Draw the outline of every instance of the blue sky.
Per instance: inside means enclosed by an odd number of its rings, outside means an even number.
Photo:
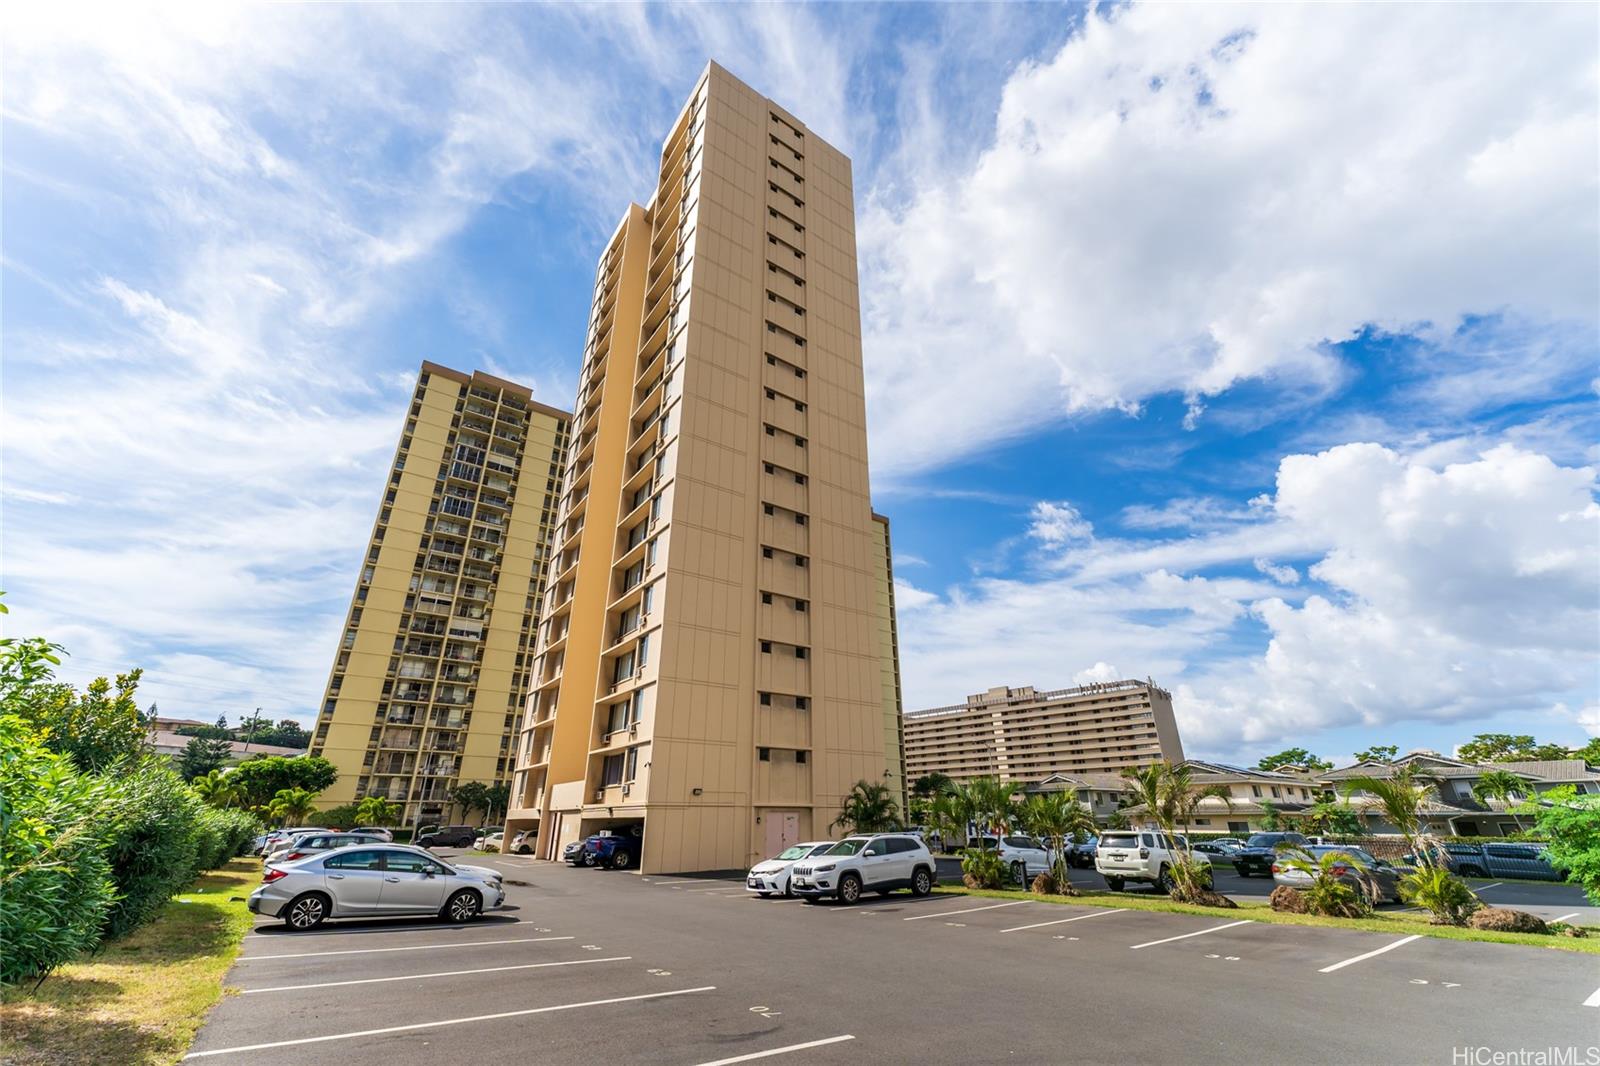
[[[1336,759],[1375,742],[1446,749],[1481,730],[1528,732],[1575,744],[1600,731],[1600,507],[1596,503],[1600,213],[1596,171],[1596,11],[1579,7],[860,5],[171,7],[157,14],[26,12],[6,35],[3,190],[4,578],[12,632],[44,633],[68,646],[72,680],[142,664],[147,695],[169,713],[313,715],[418,361],[482,368],[531,384],[546,403],[570,403],[594,260],[628,200],[647,196],[661,135],[709,57],[783,102],[854,159],[875,502],[894,521],[907,707],[953,702],[987,687],[1149,675],[1174,691],[1189,752],[1240,761],[1298,743]]]

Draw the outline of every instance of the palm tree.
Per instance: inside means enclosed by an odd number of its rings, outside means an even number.
[[[1520,797],[1528,791],[1529,785],[1517,774],[1504,770],[1491,770],[1483,774],[1472,787],[1472,792],[1475,798],[1487,808],[1490,799],[1500,799],[1506,804],[1507,812],[1511,814],[1520,832],[1524,830],[1520,818],[1510,804],[1513,796]]]
[[[376,826],[388,826],[396,824],[400,820],[401,810],[400,805],[381,796],[369,795],[361,800],[356,809],[356,819],[360,824]]]
[[[898,827],[898,808],[891,791],[885,784],[869,782],[863,779],[857,782],[843,800],[839,815],[829,828],[842,828],[849,833],[872,833],[892,830]]]
[[[189,782],[191,789],[204,801],[214,807],[225,808],[236,805],[239,798],[237,790],[224,772],[218,769],[195,778]]]
[[[952,797],[956,809],[963,817],[962,831],[969,822],[977,826],[981,834],[1002,834],[1008,830],[1016,815],[1016,806],[1012,799],[1012,787],[996,777],[981,777],[965,782],[949,784],[947,795]]]
[[[1312,913],[1335,917],[1356,918],[1370,913],[1372,905],[1378,900],[1378,886],[1365,863],[1346,852],[1328,851],[1316,856],[1300,848],[1289,848],[1279,851],[1276,863],[1307,875],[1312,880],[1306,895]],[[1342,882],[1343,874],[1353,869],[1362,881],[1362,894],[1358,895]]]
[[[1071,792],[1033,794],[1020,807],[1020,819],[1026,831],[1036,836],[1046,839],[1053,855],[1051,872],[1059,894],[1072,895],[1075,891],[1070,884],[1066,855],[1066,841],[1080,832],[1091,833],[1096,831],[1097,826],[1093,817]]]
[[[1164,761],[1145,766],[1124,768],[1121,775],[1130,782],[1135,806],[1142,806],[1149,817],[1170,840],[1179,857],[1170,871],[1181,895],[1193,897],[1202,886],[1198,867],[1188,846],[1187,838],[1179,836],[1178,827],[1188,828],[1200,803],[1207,798],[1220,798],[1231,812],[1232,806],[1229,790],[1222,784],[1199,785],[1194,782],[1192,768],[1186,764],[1174,765]]]
[[[938,834],[942,843],[948,848],[960,836],[964,836],[965,828],[968,820],[958,808],[956,797],[946,792],[934,796],[927,804],[926,815],[929,828]]]
[[[1435,860],[1434,850],[1438,843],[1431,833],[1427,833],[1423,811],[1428,795],[1438,788],[1438,778],[1408,763],[1387,777],[1360,776],[1347,779],[1342,786],[1347,798],[1361,793],[1360,800],[1367,809],[1381,811],[1385,819],[1405,838],[1421,864],[1430,866]]]
[[[317,810],[315,799],[317,793],[301,788],[280,789],[267,807],[268,813],[272,818],[280,821],[286,826],[301,825],[314,816]]]

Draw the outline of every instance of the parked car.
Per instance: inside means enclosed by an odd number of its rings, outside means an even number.
[[[1044,844],[1030,837],[1015,835],[1008,835],[997,839],[988,837],[986,846],[995,848],[1010,872],[1011,880],[1019,884],[1027,884],[1035,875],[1048,871],[1052,864],[1051,854]]]
[[[357,833],[336,833],[312,832],[294,836],[263,860],[263,866],[292,862],[317,852],[327,851],[358,844],[387,843],[376,836]]]
[[[267,870],[262,883],[249,897],[247,907],[253,913],[282,918],[290,928],[299,931],[313,929],[329,918],[430,914],[455,922],[469,921],[503,904],[505,895],[500,872],[482,867],[446,863],[420,848],[393,844],[356,845],[316,854]]]
[[[1215,844],[1228,846],[1236,850],[1245,847],[1245,842],[1239,838],[1229,837],[1212,838],[1209,842]]]
[[[509,847],[505,849],[508,853],[521,854],[532,854],[537,841],[537,829],[529,829],[518,832],[512,839]]]
[[[1216,841],[1202,841],[1192,845],[1192,851],[1205,855],[1214,862],[1219,861],[1230,861],[1234,853],[1240,850],[1239,846],[1220,843]]]
[[[584,841],[583,865],[615,869],[622,869],[632,865],[639,859],[641,848],[640,834],[636,827],[623,826],[615,828],[603,829]]]
[[[587,838],[571,842],[563,848],[562,857],[563,861],[573,866],[582,865],[584,857],[584,850]]]
[[[281,847],[292,837],[301,833],[316,832],[333,832],[338,831],[327,827],[285,827],[273,830],[266,834],[259,853],[264,856]]]
[[[1271,870],[1275,884],[1303,890],[1310,887],[1312,875],[1286,865],[1281,861],[1284,855],[1300,855],[1315,863],[1328,854],[1347,855],[1366,870],[1365,874],[1354,865],[1333,867],[1338,880],[1362,892],[1375,904],[1400,901],[1398,885],[1402,872],[1387,862],[1376,858],[1363,849],[1346,845],[1309,845],[1303,848],[1281,851]]]
[[[424,848],[443,847],[470,847],[477,838],[478,830],[473,826],[460,825],[456,826],[435,827],[432,831],[420,834],[415,841],[416,845]]]
[[[488,838],[496,834],[503,834],[504,830],[504,826],[492,826],[479,828],[471,845],[476,849],[483,850],[488,840]]]
[[[779,855],[754,865],[746,877],[747,891],[754,892],[765,899],[775,894],[791,897],[790,880],[792,868],[797,861],[832,847],[833,841],[799,843],[784,849]]]
[[[354,827],[348,832],[359,833],[376,837],[385,842],[393,842],[394,837],[391,829],[383,827],[371,826],[364,827]]]
[[[847,906],[858,901],[863,891],[873,891],[883,895],[900,888],[909,888],[917,896],[928,895],[936,883],[936,861],[920,839],[902,834],[879,834],[847,837],[825,850],[797,862],[791,872],[791,891],[808,904],[831,895]]]
[[[1488,877],[1562,881],[1567,879],[1568,871],[1558,870],[1551,864],[1543,846],[1538,844],[1506,842],[1502,843],[1487,843],[1482,846]]]
[[[1098,837],[1092,836],[1080,843],[1070,843],[1067,848],[1067,857],[1069,865],[1080,868],[1093,868],[1098,851]]]
[[[1292,845],[1303,848],[1309,843],[1302,834],[1295,832],[1254,833],[1242,848],[1234,853],[1230,859],[1239,877],[1249,877],[1255,875],[1270,876],[1279,845]]]
[[[1133,831],[1107,831],[1101,835],[1095,865],[1111,890],[1120,891],[1130,882],[1150,884],[1162,892],[1171,892],[1171,867],[1178,857],[1179,842],[1157,831],[1146,829]],[[1211,884],[1210,859],[1203,853],[1192,853],[1195,861],[1205,866],[1205,885]]]

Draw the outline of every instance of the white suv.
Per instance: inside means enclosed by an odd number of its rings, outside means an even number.
[[[1020,884],[1027,884],[1034,875],[1050,871],[1052,863],[1051,852],[1040,842],[1024,835],[1007,835],[996,838],[991,836],[981,838],[977,843],[983,848],[996,851],[1008,870],[1011,880]]]
[[[936,883],[936,862],[922,840],[907,834],[875,834],[849,837],[796,863],[791,869],[790,889],[808,905],[825,896],[834,896],[843,904],[855,904],[865,890],[884,895],[898,888],[910,888],[914,895],[928,895]]]
[[[1170,867],[1177,858],[1177,844],[1169,837],[1157,831],[1147,829],[1134,831],[1105,831],[1100,837],[1094,866],[1112,891],[1121,891],[1127,881],[1153,884],[1160,892],[1170,892],[1172,886]],[[1193,859],[1206,867],[1205,883],[1210,884],[1210,861],[1204,853],[1191,852]]]

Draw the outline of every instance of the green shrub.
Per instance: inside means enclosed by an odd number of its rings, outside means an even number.
[[[199,825],[205,805],[163,761],[150,757],[116,776],[117,807],[108,812],[107,854],[119,897],[109,916],[106,931],[111,938],[123,935],[152,917],[169,897],[187,885],[197,871],[202,834]]]
[[[20,717],[0,716],[0,946],[0,985],[46,975],[56,966],[97,945],[103,923],[113,904],[114,888],[102,849],[102,812],[109,801],[103,780],[76,772],[69,758],[46,751],[36,734]]]
[[[1306,890],[1306,903],[1310,913],[1334,918],[1358,918],[1370,916],[1372,908],[1367,895],[1347,883],[1331,878],[1316,878]]]
[[[962,851],[960,859],[964,882],[971,888],[998,889],[1006,887],[1011,878],[1011,871],[995,849],[967,848]]]
[[[351,803],[330,808],[317,814],[316,819],[316,825],[348,830],[358,825],[366,824],[359,816],[357,804]]]
[[[1432,913],[1434,924],[1465,926],[1468,917],[1482,905],[1467,884],[1441,867],[1421,867],[1401,879],[1399,889],[1402,899],[1422,907]]]
[[[246,811],[235,809],[225,809],[218,812],[223,818],[225,846],[222,858],[216,865],[220,866],[227,860],[247,853],[254,839],[261,831],[261,824],[255,816]]]

